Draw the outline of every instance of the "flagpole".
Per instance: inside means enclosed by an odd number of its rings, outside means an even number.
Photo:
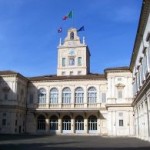
[[[72,10],[72,27],[74,27],[74,10]]]

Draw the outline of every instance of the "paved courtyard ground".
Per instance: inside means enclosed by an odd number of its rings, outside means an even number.
[[[87,150],[110,150],[119,149],[126,150],[124,149],[131,150],[150,150],[150,142],[143,141],[136,138],[116,137],[118,138],[110,137],[90,136],[62,136],[38,135],[0,135],[0,150]]]

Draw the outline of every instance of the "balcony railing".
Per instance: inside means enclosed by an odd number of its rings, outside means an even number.
[[[84,108],[84,104],[74,104],[74,107],[77,108]]]
[[[62,104],[37,104],[27,106],[30,108],[47,109],[61,109],[59,108],[64,109],[68,109],[75,108],[73,109],[84,108],[82,109],[87,108],[98,108],[105,107],[105,105],[103,105],[100,103],[86,104],[88,103],[74,104],[66,104],[60,103]]]
[[[81,108],[82,109],[86,109],[84,108],[90,109],[95,108],[93,109],[100,108],[105,108],[106,106],[106,104],[131,104],[133,100],[133,98],[125,98],[121,99],[113,98],[107,98],[107,99],[106,103],[68,103],[70,104],[63,103],[49,104],[51,103],[47,104],[38,104],[28,105],[28,108],[43,109],[77,109]]]

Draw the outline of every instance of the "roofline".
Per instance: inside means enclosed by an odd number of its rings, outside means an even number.
[[[125,66],[121,67],[117,67],[107,68],[103,71],[106,73],[111,72],[123,72],[121,71],[125,72],[123,71],[129,71],[130,73],[130,70],[128,66]]]
[[[41,76],[33,77],[31,77],[27,78],[31,81],[45,81],[45,80],[49,81],[53,81],[68,80],[91,80],[89,79],[94,80],[101,80],[99,79],[104,80],[106,80],[105,75],[106,74],[90,74],[86,75],[76,75],[72,76],[74,75],[71,76],[67,75],[69,76],[64,76],[50,75]]]
[[[2,76],[15,75],[17,77],[19,77],[27,81],[28,81],[28,78],[25,77],[21,74],[17,72],[9,70],[4,70],[6,71],[0,71],[0,76]]]

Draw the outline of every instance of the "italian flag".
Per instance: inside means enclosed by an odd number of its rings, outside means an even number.
[[[69,15],[64,16],[63,19],[64,20],[68,20],[66,19],[72,18],[73,12],[71,11],[67,14]]]

